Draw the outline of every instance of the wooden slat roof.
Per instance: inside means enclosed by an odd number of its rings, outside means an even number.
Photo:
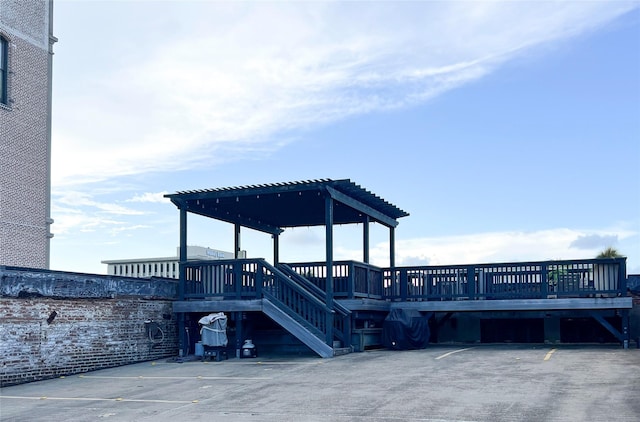
[[[362,223],[367,214],[371,221],[390,226],[397,226],[397,219],[410,214],[347,179],[336,180],[326,179],[311,180],[184,191],[165,195],[177,206],[193,213],[266,232],[277,233],[288,227],[316,226],[325,224],[325,195],[331,195],[334,199],[334,224]]]

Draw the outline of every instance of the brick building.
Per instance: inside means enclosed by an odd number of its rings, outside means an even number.
[[[6,265],[39,268],[49,268],[50,225],[53,221],[50,217],[51,121],[52,74],[52,46],[57,40],[52,33],[53,7],[52,0],[0,0],[0,265]]]

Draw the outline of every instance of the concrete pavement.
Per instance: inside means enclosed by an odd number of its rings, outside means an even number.
[[[423,350],[402,352],[381,350],[324,359],[308,356],[259,357],[255,359],[232,359],[220,362],[201,362],[169,363],[165,361],[149,362],[5,388],[0,391],[0,421],[41,421],[48,420],[83,421],[109,420],[114,421],[606,421],[640,421],[640,349],[624,350],[618,346],[558,346],[484,345],[480,346],[436,346]]]

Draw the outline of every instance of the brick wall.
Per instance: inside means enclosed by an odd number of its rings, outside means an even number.
[[[0,381],[3,386],[55,377],[177,355],[176,323],[172,315],[171,301],[161,300],[147,300],[134,298],[96,299],[0,298],[0,313],[2,320],[0,351]],[[147,334],[145,320],[153,320],[164,333],[157,332],[153,339]],[[46,322],[53,312],[57,314],[51,323]]]
[[[0,265],[11,265],[40,268],[47,268],[49,264],[50,218],[50,121],[49,100],[51,93],[49,63],[50,28],[49,23],[50,3],[45,1],[0,0],[0,33],[8,42],[8,103],[0,106]]]
[[[178,352],[177,324],[171,307],[177,291],[177,281],[165,279],[139,279],[0,266],[0,385],[5,386],[133,363],[176,356]],[[144,323],[151,320],[152,324]]]

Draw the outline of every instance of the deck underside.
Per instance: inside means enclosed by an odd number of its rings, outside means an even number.
[[[480,312],[509,311],[582,310],[632,309],[632,297],[618,297],[616,298],[575,298],[541,299],[484,300],[392,302],[379,300],[367,299],[339,300],[341,304],[351,311],[366,311],[387,312],[393,308],[414,309],[426,312]],[[236,312],[259,311],[263,310],[262,298],[251,300],[201,300],[179,301],[174,302],[173,308],[176,313]]]

